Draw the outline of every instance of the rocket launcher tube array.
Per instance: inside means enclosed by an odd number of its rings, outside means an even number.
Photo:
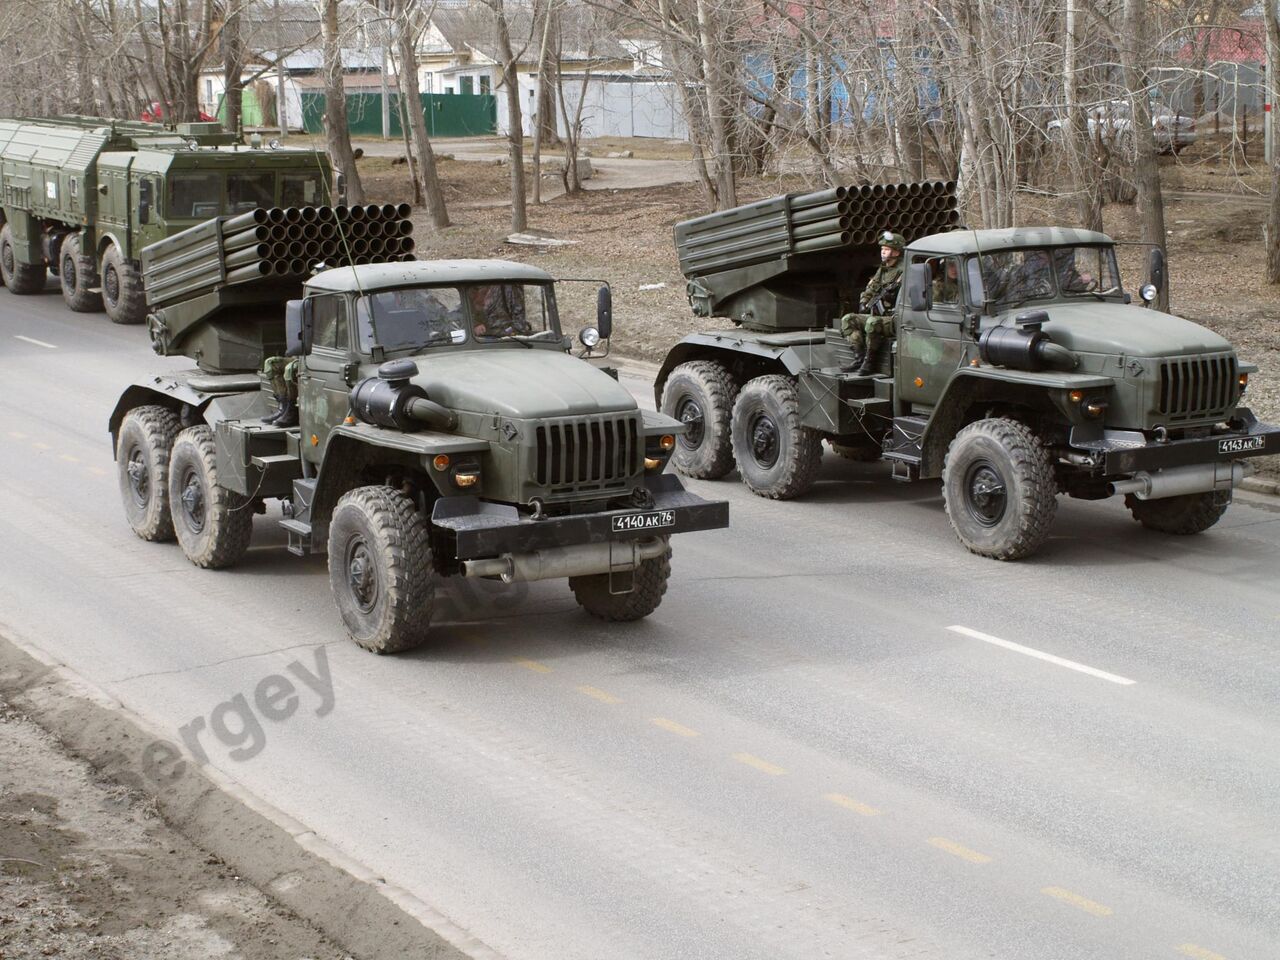
[[[833,250],[850,246],[876,246],[885,230],[903,234],[909,242],[923,235],[950,229],[958,222],[954,182],[926,181],[913,183],[842,186],[809,193],[778,196],[679,223],[674,231],[682,272],[690,279],[800,254]]]
[[[258,208],[247,213],[212,219],[145,248],[142,253],[143,277],[149,306],[162,306],[236,284],[250,283],[269,278],[278,284],[283,277],[301,282],[316,265],[341,266],[359,262],[386,262],[412,258],[412,224],[408,204],[352,207]]]

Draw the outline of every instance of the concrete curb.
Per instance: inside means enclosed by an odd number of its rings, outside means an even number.
[[[404,889],[386,881],[219,770],[187,760],[184,772],[174,780],[159,785],[144,774],[142,758],[148,745],[167,739],[123,704],[39,648],[0,631],[0,692],[16,707],[102,774],[152,799],[165,821],[201,848],[212,853],[269,896],[327,934],[349,952],[365,960],[501,960],[502,956]]]
[[[1240,489],[1248,491],[1253,493],[1280,497],[1280,481],[1247,476],[1240,484]]]

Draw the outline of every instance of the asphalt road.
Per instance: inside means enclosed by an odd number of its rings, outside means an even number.
[[[345,642],[321,560],[292,558],[271,514],[256,521],[255,545],[240,568],[215,574],[191,567],[176,546],[137,541],[122,518],[106,430],[107,414],[125,384],[176,364],[150,354],[144,331],[65,311],[57,295],[20,299],[0,290],[0,627],[52,653],[180,740],[184,724],[218,767],[385,878],[415,893],[500,955],[520,960],[975,957],[1027,960],[1272,958],[1280,949],[1280,605],[1280,505],[1246,494],[1211,533],[1178,540],[1141,531],[1118,503],[1062,503],[1054,537],[1034,560],[1007,566],[967,555],[949,532],[936,484],[895,485],[883,467],[827,459],[818,488],[802,502],[762,502],[732,480],[693,488],[732,501],[732,529],[678,538],[672,584],[660,611],[643,623],[608,629],[579,612],[561,581],[509,589],[450,588],[436,644],[411,655],[378,659]],[[333,703],[297,682],[298,712],[275,723],[239,713],[234,700],[294,662],[323,674],[317,651],[328,657]],[[644,402],[648,385],[626,380]]]

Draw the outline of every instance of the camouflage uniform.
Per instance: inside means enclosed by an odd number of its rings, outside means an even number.
[[[276,410],[262,418],[262,422],[284,427],[296,426],[298,422],[297,402],[298,396],[298,371],[301,346],[297,345],[289,350],[286,355],[269,357],[265,360],[261,373],[270,379],[271,388],[278,405]]]
[[[932,299],[936,303],[953,304],[958,302],[959,296],[959,285],[957,279],[948,277],[945,273],[933,281]]]
[[[841,332],[848,340],[855,353],[854,363],[858,363],[857,374],[868,375],[875,371],[880,347],[895,335],[893,310],[897,292],[902,280],[905,241],[902,235],[886,231],[881,237],[881,246],[896,250],[898,255],[890,261],[882,260],[882,264],[862,292],[859,303],[860,312],[843,315],[840,321]],[[852,369],[851,364],[844,369]]]

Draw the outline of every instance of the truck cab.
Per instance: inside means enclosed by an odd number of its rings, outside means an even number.
[[[611,298],[606,285],[597,294],[597,318],[573,339],[562,330],[554,280],[539,268],[500,261],[435,261],[376,264],[323,270],[306,282],[301,298],[277,305],[297,389],[298,423],[287,427],[263,421],[273,406],[270,384],[259,374],[200,371],[144,381],[124,393],[111,418],[125,512],[135,532],[146,540],[176,538],[189,559],[203,567],[229,567],[248,549],[252,516],[279,499],[290,552],[327,554],[335,599],[351,638],[371,651],[390,652],[420,645],[427,637],[437,584],[449,576],[515,582],[565,578],[583,609],[610,622],[639,619],[658,607],[670,574],[671,535],[727,526],[727,503],[694,497],[665,468],[683,424],[640,408],[615,376],[582,357],[611,333]]]

